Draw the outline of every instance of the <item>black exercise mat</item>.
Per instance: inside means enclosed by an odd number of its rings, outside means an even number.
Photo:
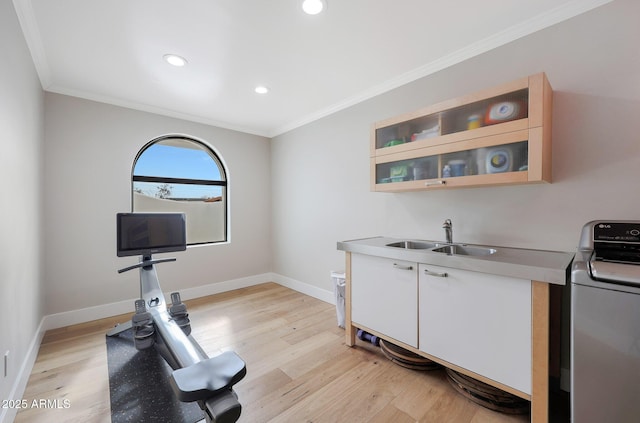
[[[193,423],[204,419],[204,414],[196,402],[192,403],[184,403],[177,400],[169,383],[168,378],[172,372],[171,368],[154,348],[139,351],[134,347],[131,328],[113,337],[106,337],[108,362],[111,415],[112,423],[125,423],[133,422],[137,423],[152,422]]]

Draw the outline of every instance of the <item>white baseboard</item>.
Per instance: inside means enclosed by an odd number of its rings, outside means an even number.
[[[183,300],[193,299],[269,282],[273,282],[326,302],[335,305],[334,293],[300,281],[274,273],[266,273],[257,275],[181,290],[180,293]],[[113,316],[132,312],[135,299],[131,298],[127,300],[75,310],[48,315],[44,317],[41,325],[43,332],[49,330]]]
[[[127,300],[65,312],[44,316],[44,331],[86,322],[132,312],[135,299],[133,298]],[[181,298],[187,300],[229,291],[272,281],[272,274],[267,273],[258,275],[210,284],[202,286],[180,290]],[[164,297],[169,298],[169,296],[166,292]]]
[[[43,318],[45,331],[59,328],[117,315],[133,311],[133,307],[134,299],[130,299],[112,303],[75,310],[48,315]]]
[[[335,305],[336,302],[334,293],[300,281],[274,273],[272,275],[273,281],[281,285],[331,304]]]
[[[242,288],[261,284],[274,281],[271,273],[265,273],[263,274],[216,283],[203,286],[180,290],[181,299],[186,300],[193,299],[230,291]]]
[[[39,348],[46,331],[43,326],[45,318],[43,318],[40,323],[29,346],[26,356],[21,365],[18,374],[7,398],[5,399],[18,401],[23,399],[23,395],[38,354]],[[19,408],[12,407],[7,408],[0,408],[0,423],[9,423],[14,421]]]
[[[54,329],[126,313],[133,311],[134,298],[122,301],[49,315],[43,317],[29,347],[27,354],[11,391],[9,399],[22,399],[28,380],[37,357],[40,345],[46,331]],[[331,304],[335,304],[334,293],[297,280],[273,273],[265,273],[263,274],[191,288],[180,290],[181,297],[185,300],[193,299],[269,282],[273,282]],[[8,423],[13,422],[17,413],[17,409],[6,408],[8,409],[0,409],[0,423]]]

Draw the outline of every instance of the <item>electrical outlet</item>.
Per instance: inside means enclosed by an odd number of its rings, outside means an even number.
[[[8,373],[8,364],[9,350],[7,350],[4,355],[4,377],[7,377]]]

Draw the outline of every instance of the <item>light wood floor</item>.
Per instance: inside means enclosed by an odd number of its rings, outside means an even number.
[[[192,322],[193,335],[210,356],[232,348],[247,362],[248,375],[235,387],[244,408],[239,422],[253,423],[266,422],[376,422],[495,423],[528,421],[530,416],[510,416],[494,412],[477,405],[458,394],[449,384],[443,371],[422,372],[405,369],[387,360],[378,349],[360,342],[354,349],[344,345],[344,330],[337,326],[335,307],[331,305],[273,283],[269,283],[187,302]],[[129,320],[130,314],[50,331],[46,333],[24,395],[30,405],[34,399],[58,399],[62,408],[52,409],[27,408],[18,413],[15,422],[110,422],[110,409],[105,332],[116,323]],[[65,408],[64,400],[68,400],[69,407]]]

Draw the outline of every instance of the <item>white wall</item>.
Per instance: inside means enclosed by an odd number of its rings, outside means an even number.
[[[29,354],[33,349],[39,324],[43,315],[43,291],[41,275],[41,233],[42,207],[41,196],[43,127],[44,123],[43,94],[11,1],[1,1],[0,6],[0,48],[5,62],[0,68],[0,179],[2,183],[0,208],[0,399],[19,399],[24,385],[20,388],[21,372],[28,376],[34,355]],[[0,407],[0,420],[12,418],[16,411]],[[3,356],[9,350],[8,373],[4,378]]]
[[[638,117],[640,113],[640,64],[636,41],[640,39],[639,2],[620,0],[397,89],[275,138],[272,142],[274,272],[327,290],[331,289],[330,271],[344,268],[344,254],[336,250],[336,241],[379,235],[443,240],[442,222],[447,218],[453,219],[454,240],[529,248],[575,251],[581,226],[591,219],[640,219],[640,200],[636,188],[640,174],[640,141],[638,137]],[[369,192],[369,140],[371,123],[444,100],[506,82],[545,70],[554,90],[553,135],[553,184],[481,188],[393,194]]]
[[[612,3],[459,64],[272,139],[273,231],[273,272],[294,281],[302,281],[323,290],[332,290],[331,270],[344,269],[344,253],[336,249],[336,241],[381,235],[440,240],[445,239],[441,223],[448,218],[453,220],[454,241],[573,252],[576,248],[581,226],[593,219],[640,219],[640,198],[637,187],[640,180],[640,145],[638,119],[640,115],[640,56],[638,52],[640,1],[618,0]],[[545,71],[554,89],[553,132],[553,184],[476,188],[409,193],[375,193],[369,191],[369,142],[372,123],[435,103],[536,73]],[[568,324],[570,289],[569,284],[564,290],[562,367],[568,369]],[[423,40],[427,45],[438,40]]]
[[[171,255],[178,258],[177,262],[158,266],[158,273],[164,291],[181,290],[268,273],[271,269],[270,244],[270,152],[268,139],[200,124],[56,94],[47,93],[45,97],[46,127],[45,160],[45,256],[46,314],[59,313],[123,301],[138,297],[139,288],[137,271],[118,275],[115,270],[136,262],[137,258],[117,258],[115,250],[115,216],[117,212],[131,211],[131,168],[137,153],[150,140],[166,134],[185,134],[207,143],[220,155],[228,169],[230,216],[230,243],[201,246]]]

